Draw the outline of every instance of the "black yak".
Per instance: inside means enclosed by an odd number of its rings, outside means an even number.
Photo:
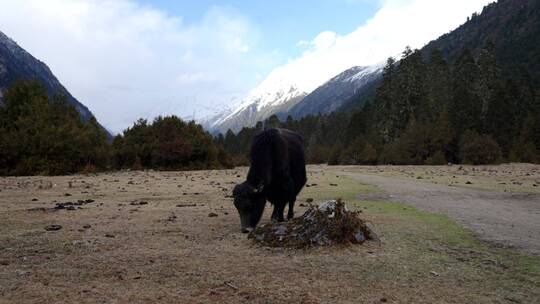
[[[289,206],[287,218],[291,219],[294,215],[294,205],[296,197],[306,183],[305,155],[303,138],[298,134],[292,131],[284,129],[268,129],[255,136],[252,142],[250,156],[250,166],[246,181],[236,186],[233,191],[234,204],[240,214],[242,232],[247,233],[254,229],[260,220],[267,200],[275,206],[271,217],[273,221],[284,222],[283,212],[288,202]]]

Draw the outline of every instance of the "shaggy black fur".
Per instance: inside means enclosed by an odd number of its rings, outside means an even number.
[[[250,155],[251,165],[245,182],[236,186],[233,191],[235,205],[241,217],[242,231],[247,232],[256,227],[262,215],[267,200],[274,205],[272,220],[280,222],[284,221],[283,213],[286,205],[289,204],[288,219],[294,218],[294,205],[296,197],[306,183],[304,140],[300,135],[292,131],[284,129],[270,129],[262,132],[253,138]]]

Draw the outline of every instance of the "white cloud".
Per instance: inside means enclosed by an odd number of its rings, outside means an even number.
[[[139,117],[149,118],[161,114],[195,115],[199,118],[223,107],[225,103],[242,96],[262,79],[260,75],[274,68],[280,53],[276,51],[265,53],[258,51],[259,41],[263,38],[255,25],[244,16],[229,8],[213,7],[196,23],[187,24],[181,19],[154,8],[138,4],[133,0],[1,0],[0,29],[32,54],[49,65],[55,74],[77,99],[89,107],[105,126],[117,132],[130,125]],[[490,0],[344,0],[355,2],[377,2],[382,6],[374,17],[348,35],[339,35],[331,31],[323,32],[310,41],[300,41],[297,46],[303,50],[302,55],[275,69],[269,75],[283,83],[294,83],[301,89],[309,91],[333,76],[352,66],[374,64],[402,51],[406,45],[418,47],[461,24],[472,13],[481,9]]]
[[[260,38],[257,28],[248,19],[232,9],[220,7],[211,7],[198,23],[185,24],[181,18],[171,16],[160,10],[146,6],[142,6],[131,0],[1,0],[0,29],[32,54],[49,65],[55,74],[77,99],[89,107],[105,126],[116,132],[130,125],[139,117],[151,118],[157,114],[205,115],[220,104],[245,93],[248,88],[256,83],[255,72],[269,69],[275,61],[271,55],[257,54],[254,50]]]
[[[362,65],[370,65],[382,62],[389,57],[400,53],[407,45],[416,48],[420,48],[428,42],[464,23],[471,14],[479,11],[493,0],[381,0],[381,7],[374,17],[351,33],[341,36],[331,32],[322,32],[310,42],[301,41],[296,46],[303,47],[308,46],[302,55],[275,69],[269,75],[266,82],[262,82],[263,86],[269,83],[295,84],[302,91],[310,92],[330,78],[353,66]],[[369,1],[367,0],[350,0],[354,1]]]

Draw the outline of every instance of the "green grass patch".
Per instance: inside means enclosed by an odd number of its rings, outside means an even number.
[[[337,177],[334,175],[328,175],[328,174],[320,178],[308,180],[308,185],[316,184],[315,186],[305,187],[301,193],[298,201],[302,201],[308,198],[313,198],[315,202],[320,202],[328,200],[340,198],[345,201],[355,201],[359,193],[373,193],[378,191],[376,187],[369,185],[360,183],[352,179],[344,177]]]
[[[511,249],[497,248],[478,239],[474,233],[460,226],[447,216],[425,212],[401,203],[382,201],[358,201],[358,194],[373,193],[379,191],[375,187],[362,184],[345,177],[326,176],[317,181],[319,186],[306,188],[301,198],[313,198],[316,204],[329,199],[342,198],[352,210],[361,210],[364,218],[370,222],[375,232],[381,237],[382,245],[378,253],[382,257],[369,264],[362,264],[366,271],[364,275],[374,276],[365,279],[380,280],[389,280],[404,284],[410,281],[419,281],[435,279],[444,280],[447,285],[463,293],[458,298],[478,303],[489,303],[493,301],[531,303],[540,298],[540,258],[526,255]]]

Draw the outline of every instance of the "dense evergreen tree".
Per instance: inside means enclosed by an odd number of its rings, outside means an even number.
[[[263,129],[263,125],[289,128],[300,132],[305,138],[309,162],[314,163],[327,162],[331,164],[445,164],[449,162],[489,163],[504,160],[538,162],[540,146],[540,97],[534,85],[535,81],[526,71],[519,77],[505,78],[494,54],[492,43],[488,41],[476,58],[471,51],[464,49],[455,63],[449,64],[435,48],[427,58],[423,58],[418,50],[405,49],[399,63],[390,57],[384,69],[383,77],[373,102],[352,113],[334,113],[327,116],[309,116],[297,121],[288,118],[286,122],[278,122],[275,117],[264,124],[260,123],[254,128],[245,128],[237,135],[229,131],[225,137],[226,150],[233,154],[247,155],[251,136]]]
[[[230,167],[233,161],[225,151],[225,139],[221,138],[221,143],[214,144],[211,135],[203,130],[201,126],[193,122],[185,122],[174,116],[157,118],[150,124],[145,120],[141,119],[136,122],[121,135],[116,136],[109,144],[107,134],[93,117],[84,123],[77,111],[73,107],[66,104],[65,99],[61,96],[50,97],[41,84],[35,81],[14,83],[4,94],[4,105],[0,105],[0,175],[33,175],[40,174],[51,175],[104,170],[111,168],[142,169],[146,168],[167,169],[198,169]]]
[[[28,81],[14,83],[4,94],[4,106],[0,106],[0,175],[62,174],[77,172],[88,166],[104,168],[108,165],[109,155],[109,150],[107,146],[107,135],[93,118],[84,123],[75,109],[67,104],[62,96],[55,96],[50,98],[42,85],[35,81]]]
[[[164,170],[199,169],[217,168],[230,166],[231,161],[224,151],[228,138],[220,138],[220,145],[215,145],[210,134],[204,131],[202,127],[194,122],[186,122],[175,116],[158,117],[150,124],[144,119],[137,120],[132,127],[125,130],[122,135],[115,138],[112,145],[117,168],[152,168]],[[228,137],[229,141],[231,137],[229,133]]]

